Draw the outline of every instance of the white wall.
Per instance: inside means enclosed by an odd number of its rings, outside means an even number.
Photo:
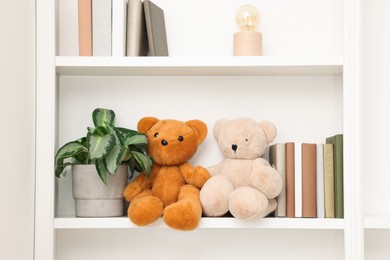
[[[363,103],[362,113],[363,133],[362,155],[363,161],[363,204],[365,216],[390,216],[390,204],[388,200],[390,197],[390,173],[388,161],[389,161],[390,131],[390,61],[390,15],[389,17],[390,3],[388,0],[364,0],[363,27],[363,50],[362,63],[363,91],[362,90]],[[370,260],[381,260],[389,259],[390,251],[389,244],[390,234],[390,230],[365,230],[365,259]]]
[[[0,109],[1,113],[0,134],[1,138],[0,161],[1,168],[0,175],[0,203],[1,207],[0,214],[0,259],[11,259],[24,260],[33,258],[33,234],[34,212],[34,170],[35,164],[34,159],[35,111],[35,1],[27,0],[19,0],[17,1],[3,1],[0,10]]]

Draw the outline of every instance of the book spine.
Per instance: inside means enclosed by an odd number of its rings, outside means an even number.
[[[302,144],[298,143],[295,143],[295,149],[294,153],[295,159],[295,217],[298,218],[302,217]]]
[[[324,175],[325,209],[325,217],[328,218],[335,218],[334,192],[334,175],[333,154],[333,144],[324,144]]]
[[[144,10],[143,4],[141,0],[129,0],[127,10],[128,15],[127,22],[127,37],[126,56],[146,56],[148,53],[148,47],[146,30]]]
[[[275,212],[276,217],[286,217],[286,187],[285,182],[286,184],[285,163],[285,144],[283,143],[278,143],[280,144],[275,144],[270,146],[269,151],[270,158],[269,159],[270,163],[278,172],[281,176],[282,177],[283,185],[282,190],[279,196],[276,198],[277,202],[277,208]]]
[[[286,143],[286,153],[285,157],[286,165],[286,216],[290,218],[294,218],[295,216],[295,158],[294,153],[295,147],[294,143],[290,142]]]
[[[144,0],[144,9],[146,26],[147,36],[149,48],[149,56],[168,56],[168,51],[167,38],[165,24],[164,11],[159,7],[152,2],[148,0]]]
[[[82,56],[92,56],[92,0],[78,0],[78,23],[79,51],[79,55]]]
[[[335,196],[335,218],[344,218],[343,191],[343,134],[339,134],[332,137],[327,138],[326,141],[328,143],[332,143],[333,145],[334,170],[334,186],[335,192],[334,190]]]
[[[325,208],[324,187],[324,145],[322,144],[317,144],[316,157],[316,193],[317,201],[316,199],[317,207],[317,217],[320,218],[324,218],[325,216]]]
[[[302,217],[317,217],[316,200],[316,144],[311,144],[304,143],[302,146]]]
[[[127,12],[127,0],[112,0],[112,56],[126,56],[126,34]]]
[[[92,32],[93,38],[93,56],[111,56],[112,54],[111,43],[112,31],[112,4],[111,0],[92,0],[92,21],[93,21],[92,25],[93,33]]]

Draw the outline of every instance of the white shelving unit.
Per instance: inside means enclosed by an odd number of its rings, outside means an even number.
[[[387,220],[366,219],[364,225],[360,207],[359,126],[359,92],[360,82],[359,37],[360,1],[344,0],[342,20],[344,31],[343,38],[336,41],[344,43],[340,55],[337,51],[307,55],[302,54],[256,57],[207,56],[203,57],[143,57],[131,58],[58,56],[56,37],[56,0],[37,0],[37,145],[36,178],[35,259],[46,260],[57,258],[64,260],[69,232],[76,232],[75,241],[85,236],[96,239],[94,232],[109,230],[111,235],[124,237],[123,230],[137,230],[137,235],[158,233],[168,229],[161,220],[146,228],[135,227],[127,218],[75,218],[72,209],[72,200],[69,193],[69,184],[64,181],[56,182],[53,169],[54,155],[57,146],[80,132],[74,127],[87,124],[84,115],[89,116],[90,107],[100,104],[110,104],[106,99],[108,92],[112,100],[111,104],[119,109],[118,114],[131,107],[126,102],[130,97],[141,101],[135,101],[135,106],[151,100],[158,102],[149,95],[154,90],[157,97],[167,91],[166,112],[178,117],[191,118],[198,107],[212,133],[212,122],[225,112],[229,117],[240,113],[231,108],[231,103],[250,108],[256,107],[260,111],[252,111],[249,115],[261,118],[263,110],[267,116],[275,116],[280,133],[279,141],[287,141],[290,137],[303,142],[307,136],[311,141],[318,142],[340,130],[344,133],[344,195],[345,219],[308,219],[268,218],[258,221],[245,221],[229,218],[203,218],[198,229],[204,231],[212,239],[219,234],[215,229],[228,231],[233,238],[243,229],[251,236],[258,236],[257,230],[263,230],[280,240],[284,233],[292,232],[309,240],[319,241],[322,236],[343,241],[342,245],[327,244],[318,246],[334,252],[337,257],[341,255],[347,260],[364,259],[363,228],[386,227]],[[212,137],[208,137],[205,148],[199,152],[210,159],[203,162],[200,155],[194,159],[195,163],[206,165],[220,158],[211,154],[218,150],[213,147]],[[174,108],[176,95],[186,95],[187,90],[195,101],[189,102],[189,109],[179,112]],[[291,120],[282,115],[289,112],[279,105],[279,109],[265,109],[279,102],[271,101],[280,96],[282,101],[291,106],[291,115],[300,114]],[[304,255],[306,244],[298,246],[293,257],[310,260],[314,255]],[[130,95],[130,89],[135,85],[146,93],[136,92],[135,97]],[[297,133],[291,133],[285,130],[295,123]],[[207,250],[212,250],[209,243],[202,244],[201,239],[199,243]],[[156,108],[145,108],[146,113],[156,113]],[[134,112],[133,119],[142,116],[142,112]],[[117,259],[122,259],[127,251],[116,255]],[[301,0],[296,3],[303,4],[310,1]],[[89,98],[84,97],[85,92],[91,94]],[[271,234],[275,229],[278,235]],[[258,237],[259,241],[268,241]],[[220,93],[222,97],[217,102]]]
[[[275,75],[338,75],[342,74],[343,62],[341,56],[333,56],[307,57],[303,56],[283,57],[272,56],[256,57],[214,57],[210,58],[166,57],[134,57],[130,59],[125,57],[61,57],[56,57],[56,70],[59,75],[64,76],[94,76],[98,75],[115,76],[130,76],[134,75],[139,76],[255,76],[264,75],[268,76]]]

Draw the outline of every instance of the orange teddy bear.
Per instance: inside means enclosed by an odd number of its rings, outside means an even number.
[[[185,122],[174,120],[162,120],[152,117],[145,117],[140,120],[137,127],[139,132],[145,133],[148,139],[148,152],[153,158],[155,163],[150,177],[147,179],[144,173],[141,174],[132,182],[128,184],[124,191],[124,198],[131,203],[128,209],[128,216],[133,223],[140,226],[144,226],[154,222],[162,216],[167,225],[174,229],[183,230],[193,230],[198,226],[202,213],[202,209],[199,197],[199,190],[210,177],[209,172],[204,168],[200,166],[195,167],[186,161],[191,159],[207,135],[207,127],[205,123],[199,120],[193,120]]]

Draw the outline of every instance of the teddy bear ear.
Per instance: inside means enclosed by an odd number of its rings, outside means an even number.
[[[218,139],[219,134],[222,127],[228,120],[226,119],[219,119],[219,121],[218,119],[214,125],[213,133],[215,138]]]
[[[138,131],[142,133],[146,133],[151,127],[159,121],[160,120],[154,117],[144,117],[138,122],[137,127]]]
[[[277,134],[277,130],[275,125],[271,122],[267,121],[263,121],[259,122],[260,127],[262,128],[266,136],[267,140],[268,143],[272,142],[275,138]]]
[[[191,120],[186,122],[186,124],[190,127],[197,133],[198,139],[198,145],[201,144],[206,137],[208,132],[207,125],[203,122],[199,120]]]

